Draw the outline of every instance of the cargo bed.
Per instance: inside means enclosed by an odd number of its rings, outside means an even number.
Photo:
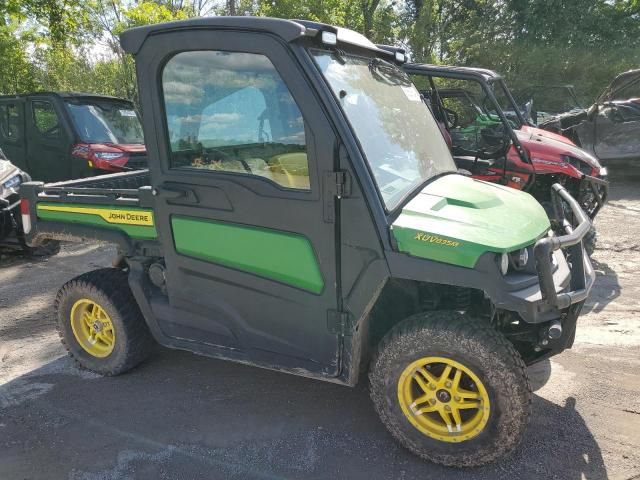
[[[22,185],[21,189],[23,222],[29,226],[25,231],[27,244],[37,246],[47,239],[75,241],[96,240],[117,244],[124,253],[129,255],[147,252],[157,238],[152,208],[154,199],[148,170],[138,170],[53,183],[29,182]]]

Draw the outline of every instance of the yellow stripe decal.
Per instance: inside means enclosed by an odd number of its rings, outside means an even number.
[[[100,217],[107,222],[113,224],[119,224],[145,226],[154,226],[154,219],[152,211],[99,208],[95,208],[80,206],[37,205],[38,210],[95,215]]]

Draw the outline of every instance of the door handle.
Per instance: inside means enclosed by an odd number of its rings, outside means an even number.
[[[167,199],[175,199],[184,197],[188,194],[185,190],[176,188],[172,188],[163,186],[164,187],[157,187],[152,190],[152,195],[160,198]]]
[[[168,186],[165,185],[154,188],[151,193],[156,197],[168,200],[170,204],[172,200],[180,200],[176,203],[198,203],[198,198],[195,192],[188,188],[173,186]]]

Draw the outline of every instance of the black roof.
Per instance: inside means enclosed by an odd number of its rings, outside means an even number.
[[[330,31],[338,34],[338,42],[348,43],[371,49],[389,56],[390,52],[380,49],[363,36],[356,32],[326,24],[305,20],[290,20],[277,18],[244,16],[218,16],[216,17],[206,17],[158,24],[133,28],[123,32],[120,36],[120,42],[123,49],[129,54],[137,54],[147,38],[156,34],[174,31],[208,29],[226,29],[267,32],[277,35],[285,41],[290,42],[302,37],[315,37],[319,31]],[[341,31],[345,34],[341,39]]]
[[[136,54],[140,49],[147,37],[159,33],[170,31],[188,29],[223,28],[230,28],[244,30],[265,31],[273,33],[281,37],[286,41],[291,41],[305,35],[306,27],[300,23],[289,20],[264,17],[251,17],[247,16],[229,17],[208,17],[163,23],[130,29],[120,34],[120,40],[122,47],[127,53]]]
[[[470,67],[423,64],[411,63],[404,66],[405,70],[409,71],[413,71],[417,73],[431,73],[439,75],[462,78],[467,77],[475,77],[485,81],[499,79],[503,77],[494,71],[487,69]]]
[[[11,95],[0,95],[0,99],[15,98],[21,98],[43,96],[55,96],[61,98],[93,98],[98,99],[120,101],[132,103],[130,100],[116,97],[93,93],[79,92],[64,92],[44,91],[39,92],[34,92]]]

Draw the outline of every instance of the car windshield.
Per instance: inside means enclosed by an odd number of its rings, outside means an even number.
[[[456,170],[452,157],[439,126],[418,92],[404,72],[392,64],[380,59],[318,50],[312,50],[312,54],[343,109],[361,145],[387,209],[392,210],[412,191],[430,178],[442,173]]]
[[[83,142],[92,143],[129,144],[144,144],[144,139],[140,120],[132,105],[124,102],[95,101],[67,101],[68,109],[79,136]]]
[[[516,104],[505,83],[501,78],[488,83],[493,93],[497,103],[497,105],[493,102],[487,102],[487,108],[492,114],[499,115],[498,108],[500,108],[508,119],[513,123],[513,128],[518,129],[522,128],[523,113],[526,114],[526,105],[519,106]]]

